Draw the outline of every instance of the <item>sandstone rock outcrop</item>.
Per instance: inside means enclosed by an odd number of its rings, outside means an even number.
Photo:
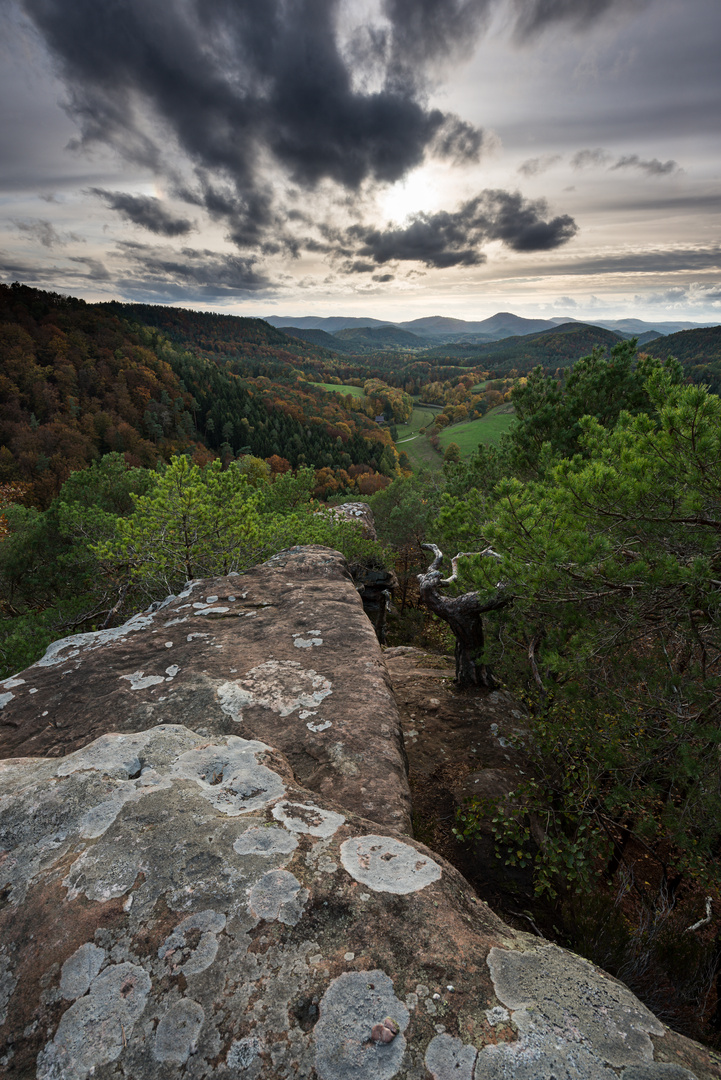
[[[54,643],[35,666],[0,685],[0,756],[65,754],[110,731],[131,733],[164,722],[184,724],[206,736],[224,734],[263,739],[286,756],[302,785],[331,797],[350,810],[403,833],[410,831],[410,804],[397,711],[380,649],[342,556],[326,548],[308,547],[284,553],[241,576],[191,582],[182,594],[114,629],[72,636]]]
[[[409,801],[398,722],[376,641],[338,553],[304,548],[281,556],[243,577],[204,582],[117,630],[55,643],[44,660],[2,685],[5,760],[0,761],[0,1067],[6,1076],[47,1080],[205,1078],[352,1080],[615,1080],[708,1080],[721,1074],[712,1053],[670,1032],[622,985],[573,954],[504,926],[451,866],[407,835]]]

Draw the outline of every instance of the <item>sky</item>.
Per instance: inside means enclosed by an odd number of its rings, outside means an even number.
[[[721,322],[721,4],[716,0],[99,0],[0,0],[0,278],[96,300],[113,298],[249,315],[357,315],[400,321],[434,314],[478,321],[502,310],[525,316]]]

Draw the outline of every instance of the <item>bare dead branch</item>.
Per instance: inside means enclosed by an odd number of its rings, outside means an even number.
[[[705,917],[685,929],[684,933],[693,932],[709,924],[712,918],[712,897],[706,897],[705,906],[706,913]]]

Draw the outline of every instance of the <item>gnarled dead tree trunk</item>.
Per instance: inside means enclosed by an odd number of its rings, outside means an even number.
[[[481,555],[494,558],[500,557],[489,548],[481,552],[460,552],[451,560],[453,574],[448,578],[443,578],[439,569],[444,555],[436,545],[424,543],[422,547],[434,552],[434,559],[427,571],[418,575],[421,599],[432,612],[448,623],[455,636],[456,685],[460,688],[483,686],[492,689],[495,685],[489,666],[484,662],[484,641],[483,614],[507,606],[512,599],[502,586],[497,587],[496,592],[489,597],[482,599],[477,591],[469,592],[457,597],[450,597],[439,593],[439,587],[451,585],[457,579],[457,562],[462,557],[470,555]]]

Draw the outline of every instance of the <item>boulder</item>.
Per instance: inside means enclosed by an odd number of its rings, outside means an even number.
[[[348,502],[328,508],[333,516],[343,521],[349,521],[357,523],[360,527],[364,538],[375,541],[377,537],[373,513],[369,505],[364,502]]]
[[[341,554],[325,548],[306,547],[281,554],[243,575],[191,582],[181,594],[113,629],[77,635],[54,642],[43,658],[25,672],[0,684],[0,756],[63,755],[110,731],[133,732],[166,722],[183,724],[205,736],[232,735],[262,739],[286,755],[300,784],[338,800],[344,807],[397,831],[410,832],[410,801],[398,715],[378,642]]]
[[[715,1054],[667,1030],[624,986],[579,957],[504,925],[447,862],[401,831],[407,804],[405,774],[386,747],[401,755],[399,727],[373,634],[336,552],[306,548],[286,554],[242,578],[207,581],[104,638],[67,639],[51,648],[43,661],[5,683],[6,757],[0,763],[0,1065],[3,1076],[44,1080],[169,1080],[181,1075],[192,1080],[393,1080],[707,1080],[721,1076]],[[387,776],[386,807],[372,794],[366,812],[364,788]],[[259,659],[254,629],[266,617],[269,657]],[[300,667],[273,669],[269,685],[251,671],[271,661]],[[299,713],[309,711],[332,726],[312,733]],[[32,711],[52,715],[49,734]],[[334,605],[346,638],[329,621]],[[371,689],[360,699],[357,671]],[[262,598],[274,597],[272,611],[256,606]],[[183,693],[172,689],[187,666]],[[325,760],[312,738],[325,736]],[[294,645],[295,635],[324,645]],[[336,763],[331,738],[344,743]],[[306,768],[309,755],[326,770]]]

